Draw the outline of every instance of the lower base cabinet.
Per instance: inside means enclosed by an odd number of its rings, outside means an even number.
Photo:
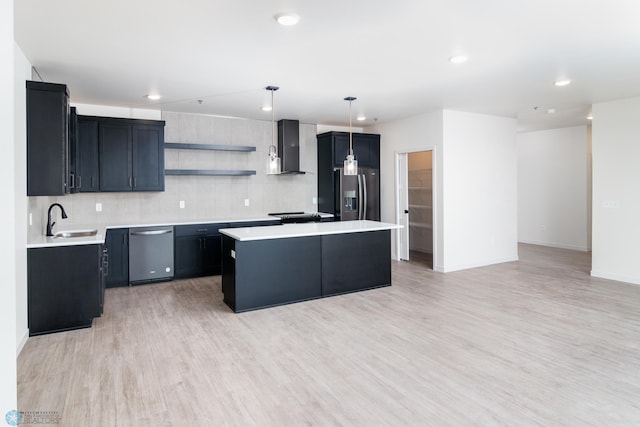
[[[108,229],[106,233],[105,244],[109,255],[108,266],[108,274],[106,278],[106,288],[129,286],[129,250],[128,246],[129,228],[122,228],[120,229]]]
[[[221,228],[225,228],[225,224],[199,224],[191,225],[175,226],[174,257],[174,267],[175,273],[174,278],[178,279],[217,275],[221,275],[221,238],[217,231]]]
[[[40,248],[29,248],[27,257],[28,263],[28,312],[29,334],[31,336],[74,329],[90,327],[94,318],[102,314],[104,296],[105,276],[103,245],[83,245]]]

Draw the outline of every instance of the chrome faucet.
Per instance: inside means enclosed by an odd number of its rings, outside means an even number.
[[[57,206],[59,207],[61,211],[62,219],[64,219],[68,218],[68,217],[62,205],[58,203],[53,203],[48,209],[48,218],[46,236],[53,236],[53,234],[52,229],[55,224],[55,220],[54,222],[52,222],[51,217],[51,212],[53,207]]]

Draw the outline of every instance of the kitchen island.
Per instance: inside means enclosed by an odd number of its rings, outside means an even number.
[[[398,225],[367,220],[318,223],[288,224],[275,226],[221,229],[223,258],[222,265],[222,284],[225,303],[236,312],[240,312],[391,285],[391,230],[402,227]]]

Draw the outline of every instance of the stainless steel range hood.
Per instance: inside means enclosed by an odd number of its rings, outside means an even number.
[[[299,128],[299,120],[291,120],[283,119],[278,121],[278,154],[281,159],[281,174],[305,174],[305,172],[300,170],[300,151]]]

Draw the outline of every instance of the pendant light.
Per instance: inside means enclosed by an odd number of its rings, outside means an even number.
[[[275,118],[274,93],[280,88],[276,86],[268,86],[264,89],[271,91],[271,101],[272,123],[272,143],[269,147],[268,155],[267,160],[267,168],[266,173],[269,175],[276,175],[281,173],[281,160],[278,156],[277,146],[276,144],[277,132]]]
[[[352,123],[352,115],[351,111],[352,107],[352,102],[358,98],[355,97],[345,97],[344,100],[349,102],[349,151],[344,162],[344,166],[343,171],[344,175],[358,175],[358,167],[357,160],[355,160],[353,152],[353,146]]]

